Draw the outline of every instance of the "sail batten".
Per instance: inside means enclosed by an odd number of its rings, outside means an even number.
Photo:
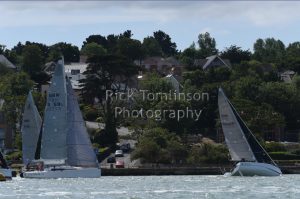
[[[97,159],[94,151],[85,125],[85,121],[83,119],[82,114],[80,110],[78,102],[69,79],[67,79],[67,137],[67,164],[72,166],[91,167],[97,167],[98,165]]]
[[[35,159],[35,154],[37,146],[40,131],[42,123],[42,120],[40,115],[34,102],[31,91],[30,91],[27,98],[24,108],[23,118],[21,130],[22,134],[22,145],[23,163],[26,164]]]

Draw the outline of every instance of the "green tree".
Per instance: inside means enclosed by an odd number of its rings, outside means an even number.
[[[216,42],[214,38],[212,38],[208,32],[207,32],[203,34],[199,34],[198,38],[198,42],[200,49],[200,54],[202,58],[208,57],[209,56],[214,55],[218,53],[218,50],[216,48]]]
[[[20,124],[23,107],[26,99],[26,97],[29,91],[32,87],[33,83],[30,79],[26,73],[22,72],[20,73],[11,73],[2,77],[0,81],[0,99],[4,99],[4,104],[2,108],[2,110],[9,125],[10,124],[16,131],[16,124],[18,123]]]
[[[196,69],[193,67],[195,59],[200,58],[199,53],[199,52],[196,48],[196,46],[194,42],[193,43],[190,47],[189,47],[184,50],[180,55],[180,60],[187,68],[187,69],[192,70]]]
[[[113,54],[117,51],[117,46],[120,39],[125,39],[123,38],[131,39],[132,34],[130,30],[128,30],[118,35],[111,34],[105,37],[106,36],[98,35],[90,35],[83,43],[82,49],[86,44],[92,43],[96,43],[106,49],[108,53]]]
[[[157,74],[153,73],[153,74],[150,73],[145,76],[145,77],[141,82],[141,89],[147,90],[152,93],[158,93],[163,92],[167,93],[174,88],[172,86],[169,82],[162,78]]]
[[[22,55],[23,49],[25,46],[20,42],[18,42],[18,44],[12,48],[12,52],[13,51],[18,55]]]
[[[298,73],[300,73],[300,42],[295,42],[290,44],[289,44],[287,48],[286,49],[286,61],[285,65],[286,65],[288,69],[291,69],[297,72]]]
[[[257,60],[263,62],[269,63],[273,63],[280,64],[284,62],[285,54],[286,54],[285,50],[285,46],[283,42],[280,40],[276,40],[273,38],[266,38],[265,40],[261,39],[258,39],[254,44],[254,53],[253,57]]]
[[[248,100],[254,101],[258,100],[260,96],[259,95],[259,89],[262,82],[259,78],[254,77],[250,76],[246,76],[241,78],[235,82],[235,96],[239,98],[246,99],[250,99]]]
[[[50,53],[48,59],[50,61],[55,61],[61,57],[62,56],[64,56],[64,61],[68,63],[73,62],[78,62],[79,60],[80,53],[78,47],[68,43],[64,42],[60,42],[50,46]]]
[[[225,67],[220,67],[218,68],[213,68],[209,69],[207,73],[205,73],[205,77],[207,82],[211,83],[216,82],[223,82],[229,80],[231,74],[231,70],[229,68]]]
[[[260,102],[268,103],[269,104],[273,106],[276,111],[282,114],[285,118],[287,129],[296,129],[300,127],[300,125],[298,121],[300,109],[299,96],[297,89],[293,84],[288,84],[277,82],[266,82],[261,85],[259,89],[260,97]]]
[[[119,39],[117,47],[118,51],[118,53],[126,57],[130,60],[132,61],[137,60],[141,60],[141,59],[143,56],[142,45],[140,41],[139,40],[135,40],[127,37],[122,37],[124,38]]]
[[[295,75],[297,76],[293,77],[292,83],[293,83],[298,92],[300,92],[300,76],[299,75]]]
[[[197,69],[197,70],[184,73],[183,76],[185,82],[187,82],[188,80],[189,84],[190,84],[199,88],[202,87],[203,84],[207,81],[205,72],[201,69]]]
[[[142,45],[142,50],[144,51],[145,55],[149,57],[154,56],[162,56],[163,52],[162,53],[162,49],[157,40],[153,37],[148,37],[144,38]]]
[[[285,119],[283,115],[276,111],[274,109],[270,104],[262,103],[258,106],[256,103],[249,100],[245,100],[240,98],[232,100],[233,103],[235,107],[244,121],[245,121],[247,125],[256,136],[260,138],[260,140],[268,140],[269,138],[265,136],[267,135],[265,131],[276,128],[281,128],[285,127]]]
[[[155,39],[159,44],[161,48],[164,55],[168,57],[169,56],[174,56],[177,52],[177,46],[175,42],[172,42],[170,36],[164,32],[160,30],[155,32],[154,31],[153,35]]]
[[[26,41],[24,47],[33,45],[38,46],[42,53],[43,62],[45,62],[47,57],[48,57],[49,51],[49,46],[46,45],[42,43],[34,42]]]
[[[233,45],[228,48],[227,48],[222,52],[221,53],[221,57],[227,59],[229,59],[231,63],[236,64],[238,64],[242,62],[243,61],[249,61],[251,57],[251,52],[249,50],[245,50],[245,51],[240,48],[242,47],[238,47],[235,45]]]
[[[81,52],[82,54],[87,56],[88,58],[91,57],[95,56],[104,55],[107,53],[107,50],[100,45],[94,42],[90,43],[88,43],[82,47]]]
[[[10,69],[5,65],[1,63],[0,64],[0,77],[7,75],[7,74],[12,72],[12,70]]]
[[[278,71],[277,67],[273,64],[266,63],[262,63],[258,61],[254,60],[250,60],[252,61],[243,61],[239,64],[234,65],[233,69],[234,69],[232,74],[232,79],[238,79],[241,77],[245,77],[250,76],[259,78],[266,82],[271,81],[279,81],[278,72]]]
[[[42,70],[43,62],[43,57],[41,49],[36,45],[28,45],[23,48],[22,56],[23,54],[23,65],[22,69],[30,75],[32,75]]]
[[[180,161],[185,160],[187,153],[187,149],[182,143],[181,139],[173,133],[169,133],[166,129],[157,127],[153,128],[147,128],[140,138],[139,138],[137,146],[133,154],[133,159],[141,158],[143,162],[154,163],[175,163]]]
[[[137,74],[138,70],[137,66],[133,65],[129,60],[124,57],[117,55],[108,54],[104,55],[100,55],[89,58],[88,61],[89,64],[85,73],[86,79],[81,81],[83,85],[82,96],[85,102],[93,104],[96,97],[98,99],[104,113],[105,123],[105,131],[110,138],[109,139],[112,145],[116,143],[118,139],[116,128],[116,120],[115,115],[113,111],[114,110],[115,102],[113,98],[107,97],[107,90],[111,90],[113,92],[123,92],[127,89],[126,82],[132,75]]]
[[[187,158],[188,163],[193,164],[214,163],[223,164],[228,162],[228,154],[229,154],[228,150],[225,145],[213,143],[205,141],[202,141],[199,145],[195,145],[190,148],[189,153],[188,160]]]

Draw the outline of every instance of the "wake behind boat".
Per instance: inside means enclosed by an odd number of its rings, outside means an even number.
[[[64,65],[61,59],[56,66],[48,93],[43,127],[39,136],[40,140],[40,152],[39,157],[29,163],[26,169],[23,173],[23,177],[28,178],[75,178],[79,177],[86,178],[94,178],[102,176],[98,163],[96,155],[92,147],[82,115],[75,95],[70,82],[67,78],[64,72]]]
[[[228,146],[232,161],[238,162],[235,167],[231,173],[231,176],[278,176],[282,174],[282,172],[264,149],[259,143],[255,137],[245,124],[231,103],[227,98],[222,89],[220,87],[218,94],[218,102],[220,117],[221,122],[226,144]]]

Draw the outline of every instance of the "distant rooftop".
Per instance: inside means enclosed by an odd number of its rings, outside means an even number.
[[[230,68],[231,68],[231,65],[229,60],[227,59],[223,59],[217,55],[214,55],[207,57],[204,59],[196,59],[194,63],[194,66],[198,67],[202,67],[203,70],[206,70],[212,67],[217,67],[224,66]]]

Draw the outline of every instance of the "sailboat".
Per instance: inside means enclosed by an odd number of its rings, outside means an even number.
[[[238,113],[233,106],[226,96],[221,87],[218,92],[218,103],[220,118],[225,139],[227,145],[231,156],[231,160],[237,162],[235,166],[230,175],[233,176],[278,176],[282,174],[281,170],[271,158],[265,150],[259,143],[253,134],[241,118]]]
[[[7,179],[11,179],[12,177],[12,171],[8,166],[5,159],[4,158],[1,152],[0,153],[0,174],[1,174]]]
[[[41,139],[40,158],[34,161],[37,165],[37,169],[33,171],[23,171],[23,177],[28,178],[76,178],[80,177],[85,178],[93,178],[100,177],[101,173],[96,156],[92,147],[82,115],[75,95],[70,82],[67,78],[64,71],[64,65],[63,60],[59,60],[55,69],[48,92],[43,124],[43,128],[40,135]]]
[[[24,166],[25,165],[27,165],[35,159],[35,157],[38,141],[42,123],[42,119],[34,102],[33,97],[31,92],[30,90],[24,107],[24,110],[22,124],[21,128],[22,138],[22,153],[23,157],[22,157]]]

